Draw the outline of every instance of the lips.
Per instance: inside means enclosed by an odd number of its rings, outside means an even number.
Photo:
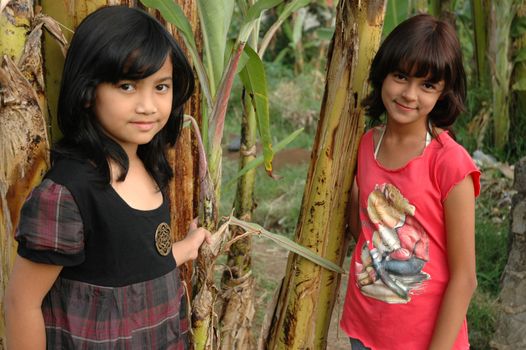
[[[148,131],[154,128],[155,124],[155,122],[149,121],[135,121],[130,123],[137,128],[142,131]]]
[[[408,111],[416,110],[418,108],[416,107],[407,106],[405,105],[400,103],[395,100],[393,101],[397,107],[403,110]]]

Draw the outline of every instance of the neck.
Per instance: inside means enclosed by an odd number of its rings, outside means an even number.
[[[420,138],[424,135],[427,135],[428,130],[427,125],[427,121],[415,123],[407,124],[401,124],[393,122],[388,119],[386,125],[385,137],[400,139]]]

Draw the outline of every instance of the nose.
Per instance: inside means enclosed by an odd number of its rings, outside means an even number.
[[[148,115],[155,114],[157,111],[156,103],[155,102],[155,98],[152,93],[147,92],[143,92],[145,93],[139,94],[138,99],[136,106],[136,112],[139,114],[143,114]]]
[[[402,92],[402,97],[409,101],[413,101],[416,100],[416,93],[417,85],[411,82],[407,84],[406,84],[404,89]]]

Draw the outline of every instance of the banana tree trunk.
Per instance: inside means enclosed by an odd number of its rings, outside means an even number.
[[[221,319],[222,324],[221,349],[227,350],[240,349],[253,349],[253,343],[251,329],[253,317],[255,313],[255,280],[252,273],[251,262],[252,238],[249,236],[234,243],[229,250],[227,264],[227,268],[224,272],[222,282],[225,295],[225,303]],[[243,168],[256,157],[256,120],[254,111],[250,100],[246,97],[244,114],[242,120],[240,158],[239,169]],[[254,201],[253,197],[256,171],[254,168],[239,179],[237,186],[234,215],[242,220],[250,222],[254,207]],[[231,228],[232,237],[239,236],[245,232],[238,226]]]
[[[58,100],[63,67],[65,57],[65,53],[54,37],[48,33],[44,34],[44,54],[46,93],[50,118],[50,136],[53,142],[57,141],[61,136],[58,126],[56,117]],[[90,13],[102,6],[115,3],[115,1],[107,0],[93,0],[89,1],[85,0],[66,0],[62,1],[48,0],[40,0],[43,13],[53,18],[58,22],[62,24],[62,31],[68,43],[73,35],[74,30],[82,20]]]
[[[368,87],[367,76],[370,65],[380,41],[386,1],[382,0],[356,1],[339,1],[335,33],[329,58],[326,87],[299,219],[295,237],[296,241],[320,255],[340,265],[344,259],[346,243],[345,232],[347,208],[354,172],[359,141],[364,129],[364,111],[360,106],[360,101],[366,96]],[[272,318],[270,330],[265,348],[270,349],[324,349],[327,345],[327,333],[334,304],[339,286],[340,276],[290,253],[287,266],[287,271],[279,291],[278,302]]]
[[[510,49],[511,45],[510,32],[511,25],[518,6],[521,0],[504,0],[497,3],[491,2],[490,25],[489,56],[492,64],[492,86],[493,98],[492,102],[493,118],[493,132],[495,149],[502,154],[508,142],[509,128],[509,106],[510,100],[509,96],[512,67],[510,60]]]
[[[429,11],[429,5],[428,0],[411,0],[413,1],[412,8],[412,13],[428,13]]]
[[[490,71],[487,57],[488,55],[488,34],[489,14],[491,5],[489,0],[471,0],[471,4],[473,21],[474,38],[475,48],[476,72],[478,80],[478,84],[481,89],[487,89],[489,85],[490,75]]]
[[[253,349],[254,343],[251,330],[253,318],[255,314],[255,281],[252,270],[252,236],[246,236],[245,238],[237,241],[228,250],[227,265],[222,277],[222,289],[224,297],[224,303],[220,318],[221,326],[221,341],[220,348],[224,350],[247,349]],[[257,124],[255,112],[251,100],[243,89],[243,111],[240,136],[239,170],[243,169],[248,163],[256,158],[256,150]],[[238,181],[234,203],[234,216],[248,222],[252,221],[252,216],[254,208],[254,192],[256,177],[256,169],[252,169],[241,177]],[[259,24],[254,28],[249,40],[249,44],[253,48],[257,48],[259,35]],[[231,238],[237,237],[244,234],[244,230],[236,226],[231,228]],[[252,6],[255,1],[251,0],[247,3]]]
[[[40,180],[43,173],[48,167],[48,157],[47,150],[49,146],[46,125],[41,46],[42,23],[34,17],[32,0],[10,1],[0,14],[0,21],[2,30],[0,38],[0,84],[3,88],[0,97],[0,296],[0,349],[4,349],[5,339],[3,300],[4,293],[16,252],[16,244],[14,240],[14,232],[19,220],[19,213],[25,199],[31,190]]]
[[[456,1],[452,0],[430,0],[430,14],[440,18],[447,21],[455,27],[456,17],[454,13],[454,9]]]
[[[512,76],[513,90],[510,114],[510,129],[512,133],[509,139],[516,139],[520,135],[526,134],[526,58],[524,54],[526,53],[526,33],[524,33],[515,38],[513,45],[514,51],[514,59],[515,63]],[[508,145],[510,153],[518,156],[526,154],[526,144],[523,142],[515,142]],[[517,12],[517,23],[523,22],[526,18],[526,3],[522,3]]]

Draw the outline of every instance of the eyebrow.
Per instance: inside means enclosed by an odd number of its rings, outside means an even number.
[[[167,77],[163,77],[157,80],[156,79],[156,83],[164,82],[170,80],[170,81],[173,80],[173,76],[165,76]]]

